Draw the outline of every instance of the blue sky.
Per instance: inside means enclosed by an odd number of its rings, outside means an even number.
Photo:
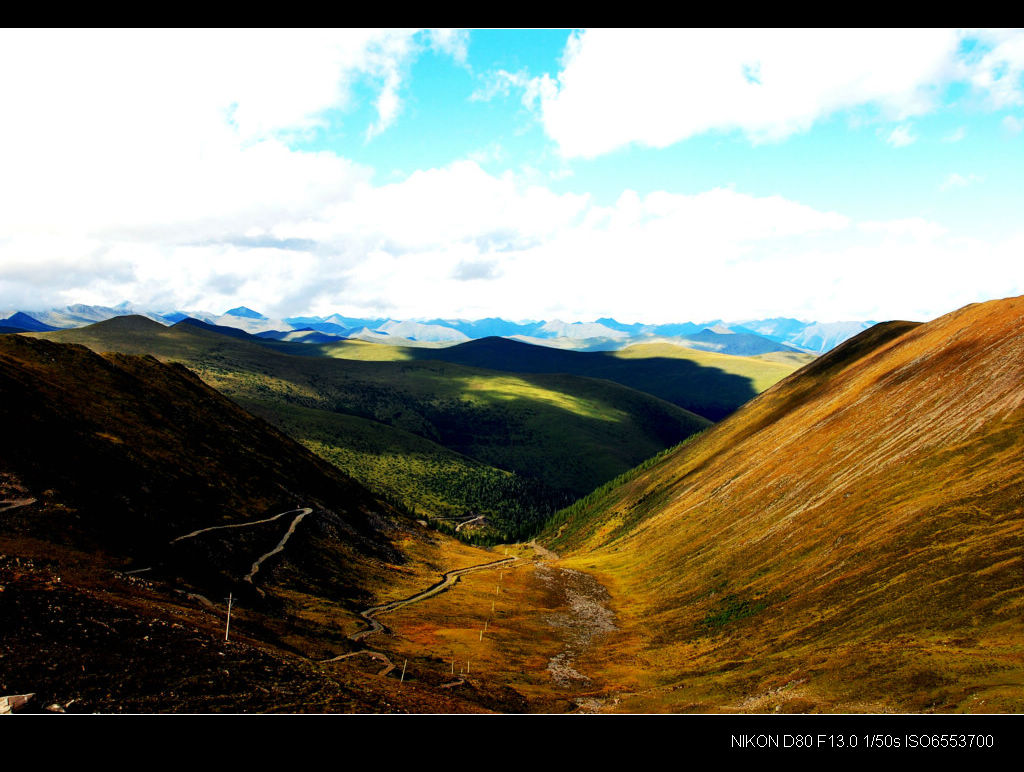
[[[1024,293],[1024,32],[933,30],[732,30],[24,31],[0,32],[0,166],[0,311],[80,302],[218,311],[243,304],[277,316],[333,313],[408,318],[505,316],[589,321],[600,316],[648,322],[793,316],[809,320],[933,318],[965,303]]]

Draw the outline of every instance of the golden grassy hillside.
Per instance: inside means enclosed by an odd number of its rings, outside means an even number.
[[[1024,297],[966,307],[924,325],[893,321],[866,331],[762,394],[730,418],[621,485],[555,517],[543,541],[570,556],[569,563],[593,572],[610,588],[624,630],[600,658],[607,680],[623,695],[618,709],[726,711],[1024,711],[1024,456]]]

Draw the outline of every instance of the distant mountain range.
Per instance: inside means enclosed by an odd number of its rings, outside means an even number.
[[[780,351],[824,353],[876,323],[872,321],[805,322],[790,318],[779,318],[726,322],[717,319],[701,323],[625,324],[607,316],[592,322],[536,321],[515,322],[493,317],[477,320],[454,319],[406,320],[346,317],[336,313],[326,317],[302,316],[274,319],[242,305],[220,315],[199,311],[152,312],[125,302],[113,307],[78,304],[46,311],[0,310],[0,332],[39,331],[75,328],[120,316],[137,314],[169,326],[189,318],[217,327],[235,329],[270,339],[319,344],[346,338],[408,346],[442,346],[490,337],[503,337],[551,347],[583,351],[617,350],[638,342],[669,342],[695,349],[735,355],[754,355]]]

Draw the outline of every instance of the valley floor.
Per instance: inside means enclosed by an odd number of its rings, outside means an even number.
[[[317,597],[287,589],[286,563],[266,586],[285,603],[279,613],[259,613],[239,604],[233,608],[230,642],[224,642],[225,603],[174,590],[174,581],[143,571],[115,570],[99,556],[29,539],[0,537],[0,611],[7,622],[0,634],[0,694],[35,694],[19,712],[120,713],[179,712],[560,713],[592,709],[603,694],[603,683],[590,671],[589,658],[616,625],[604,588],[585,572],[559,567],[553,554],[535,545],[512,545],[485,551],[428,532],[404,545],[414,559],[400,570],[383,572],[374,600],[382,605],[418,594],[435,582],[441,573],[514,558],[511,562],[464,573],[449,589],[378,615],[385,629],[367,634],[368,621]]]
[[[495,548],[495,557],[513,556],[520,559],[512,564],[465,575],[450,590],[380,617],[388,629],[363,639],[367,646],[387,650],[393,661],[409,663],[406,677],[429,683],[444,681],[440,686],[507,711],[556,713],[587,710],[604,694],[604,685],[589,669],[590,658],[616,626],[606,590],[587,573],[559,566],[553,554],[535,545],[517,545]]]
[[[367,620],[320,597],[289,589],[286,559],[263,579],[284,605],[278,613],[260,613],[240,605],[233,612],[230,643],[224,643],[225,608],[219,597],[206,604],[148,573],[112,569],[100,557],[37,541],[0,537],[0,615],[7,621],[0,633],[0,695],[36,694],[25,710],[65,712],[168,712],[525,713],[1020,712],[1024,690],[1021,646],[1014,627],[984,641],[906,636],[824,650],[803,647],[756,649],[756,634],[665,641],[613,569],[593,557],[561,558],[537,544],[515,544],[482,550],[425,529],[402,545],[412,559],[405,566],[382,569],[373,588],[373,605],[382,606],[418,596],[447,572],[475,567],[441,592],[374,614],[384,629],[371,631]]]

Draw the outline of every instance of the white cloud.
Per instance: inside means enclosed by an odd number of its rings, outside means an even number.
[[[1024,239],[993,243],[958,241],[938,224],[918,219],[865,223],[777,196],[756,196],[723,187],[692,195],[624,192],[612,204],[600,205],[587,195],[554,193],[541,175],[491,175],[469,160],[420,171],[388,184],[375,184],[371,170],[329,153],[295,152],[287,137],[317,128],[327,111],[351,108],[357,81],[376,88],[378,131],[400,116],[405,67],[423,46],[422,36],[407,32],[242,32],[0,32],[0,170],[0,306],[31,309],[72,302],[113,304],[128,299],[143,307],[223,310],[243,302],[273,316],[307,312],[392,313],[403,316],[490,316],[589,319],[608,314],[647,322],[785,314],[822,319],[933,315],[967,302],[1024,289],[1012,283]],[[594,141],[574,137],[567,112],[566,143],[593,152],[637,139],[635,121],[664,109],[668,128],[645,137],[661,143],[685,131],[732,125],[760,137],[775,136],[823,116],[821,104],[774,86],[786,60],[774,49],[753,47],[737,60],[738,89],[765,88],[785,101],[752,118],[725,100],[708,116],[692,115],[697,99],[681,104],[646,81],[631,84],[658,96],[661,106],[635,101],[637,113],[592,123]],[[916,86],[930,66],[914,60],[870,83],[859,78],[860,65],[850,64],[839,91],[823,90],[833,106],[890,93],[893,120],[907,121],[905,98],[930,101]],[[563,76],[527,82],[523,95],[546,112],[579,97],[588,37],[580,36],[568,49]],[[457,38],[430,38],[441,50],[458,51]],[[608,82],[609,99],[630,83]],[[812,91],[825,81],[803,74]]]
[[[1024,104],[1024,29],[1008,29],[1003,30],[986,30],[970,32],[970,36],[978,40],[978,46],[962,63],[964,77],[985,95],[994,108],[1005,108]]]
[[[707,288],[720,285],[722,273],[742,273],[744,265],[762,260],[764,255],[784,252],[790,239],[845,231],[850,219],[775,197],[755,197],[722,188],[691,196],[663,193],[641,196],[628,190],[611,206],[597,206],[586,197],[555,193],[508,175],[495,178],[469,162],[418,173],[403,182],[376,188],[367,187],[311,230],[298,235],[348,245],[368,257],[337,273],[345,277],[344,292],[319,294],[323,313],[343,304],[349,313],[401,313],[406,316],[532,316],[538,318],[564,313],[575,318],[613,312],[668,319],[690,312],[711,316],[727,294],[744,295],[740,285],[712,298]],[[476,280],[468,293],[465,280]]]
[[[1003,118],[1002,124],[1011,134],[1018,134],[1024,131],[1024,119],[1009,115]]]
[[[470,95],[470,101],[489,101],[500,96],[505,97],[514,89],[526,89],[532,83],[528,72],[525,68],[515,72],[511,72],[501,69],[487,72],[479,77],[483,84]]]
[[[323,125],[327,111],[352,108],[354,84],[365,81],[377,90],[377,119],[370,131],[380,133],[393,123],[401,108],[400,90],[406,68],[423,47],[418,32],[406,30],[9,30],[0,32],[0,99],[6,110],[0,130],[0,167],[20,185],[52,191],[54,178],[78,180],[104,188],[147,188],[142,178],[170,173],[165,189],[181,199],[194,193],[175,187],[184,169],[198,174],[210,164],[228,165],[244,154],[247,164],[267,159],[277,174],[281,165],[311,164],[285,148],[283,142]],[[257,168],[251,176],[267,181],[262,192],[271,193],[277,178]]]
[[[909,218],[880,221],[867,221],[859,223],[858,228],[863,232],[882,235],[892,238],[903,238],[921,242],[928,242],[933,241],[947,234],[948,230],[940,224],[920,217]]]
[[[942,139],[943,142],[954,143],[961,141],[966,135],[966,127],[961,126]]]
[[[810,128],[817,121],[837,111],[868,105],[877,106],[884,115],[897,121],[930,110],[936,101],[935,84],[949,78],[959,38],[956,32],[944,30],[588,30],[570,37],[557,79],[544,76],[534,81],[533,97],[539,105],[545,129],[567,156],[593,157],[633,142],[661,148],[703,132],[740,130],[754,141],[773,141]]]
[[[912,131],[911,124],[903,124],[888,132],[885,136],[885,141],[890,145],[897,148],[907,146],[914,143],[918,138]]]
[[[434,50],[452,57],[457,63],[465,65],[467,61],[469,37],[469,31],[462,29],[434,29],[428,31],[428,37],[431,46]]]
[[[369,180],[373,171],[330,153],[293,152],[288,139],[319,127],[328,111],[353,108],[355,84],[363,82],[378,90],[376,131],[392,124],[401,106],[398,94],[406,68],[429,40],[458,53],[459,34],[437,37],[406,30],[4,30],[0,32],[0,101],[5,107],[0,133],[0,271],[6,281],[28,259],[38,268],[35,287],[63,285],[87,292],[104,275],[120,280],[153,263],[165,262],[170,273],[183,245],[225,243],[288,230],[291,224],[316,218],[327,206],[345,200]],[[87,261],[98,245],[111,254],[125,254],[117,269],[108,265],[87,287],[61,261]],[[187,282],[172,275],[166,286],[181,290]]]
[[[927,318],[977,300],[1024,290],[1012,282],[1024,237],[998,244],[958,239],[938,223],[920,218],[863,222],[776,196],[755,196],[724,187],[693,195],[625,192],[612,204],[600,205],[587,196],[560,194],[511,174],[496,176],[467,161],[415,173],[403,181],[376,186],[365,180],[354,183],[344,198],[308,207],[296,216],[282,209],[270,212],[260,228],[239,228],[233,238],[187,243],[152,232],[104,237],[22,233],[0,245],[5,281],[0,306],[28,308],[75,301],[114,304],[126,299],[144,307],[222,310],[243,303],[274,316],[304,313],[369,315],[592,319],[605,315],[654,322],[720,317],[744,318],[785,314],[828,321],[843,318]]]
[[[945,191],[970,185],[984,180],[983,176],[976,175],[972,173],[965,176],[957,173],[950,173],[940,186],[940,191]]]
[[[544,128],[565,156],[591,158],[633,143],[659,148],[711,131],[740,131],[754,142],[776,141],[801,131],[837,112],[862,110],[886,120],[901,121],[928,113],[937,107],[944,88],[952,82],[967,82],[996,109],[1024,103],[1024,31],[962,31],[937,29],[855,30],[598,30],[574,33],[566,44],[561,71],[554,77],[547,73],[532,79],[524,91],[524,102],[538,108]],[[977,43],[972,53],[965,53],[967,41]]]
[[[506,157],[506,152],[500,143],[496,142],[492,142],[485,147],[468,152],[465,158],[478,164],[483,164],[494,161],[499,161]]]
[[[366,136],[368,140],[381,133],[393,124],[401,110],[401,100],[399,94],[404,78],[405,70],[409,64],[416,46],[409,30],[408,34],[397,34],[383,37],[377,47],[368,50],[367,70],[377,78],[380,84],[380,91],[376,101],[378,120],[367,129]],[[466,50],[452,49],[464,58]]]

